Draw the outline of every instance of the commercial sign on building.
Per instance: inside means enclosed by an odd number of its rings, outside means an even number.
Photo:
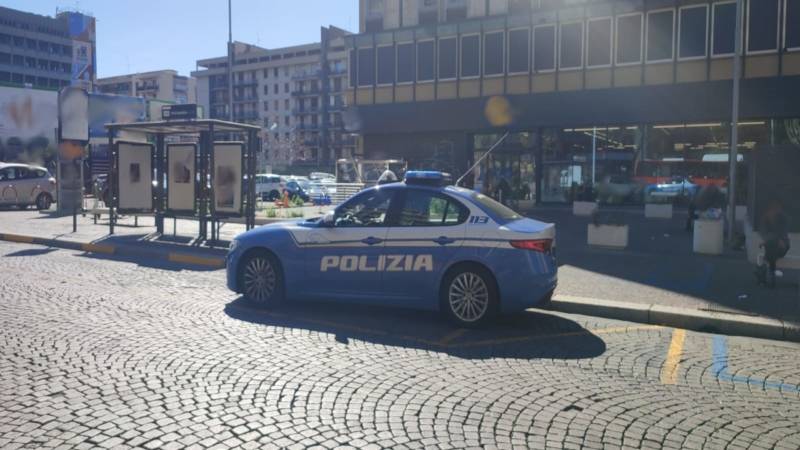
[[[95,18],[78,13],[67,12],[68,28],[70,37],[73,41],[73,48],[71,82],[72,86],[79,86],[91,91],[94,83],[96,82],[96,68],[95,41],[96,37],[95,28]]]

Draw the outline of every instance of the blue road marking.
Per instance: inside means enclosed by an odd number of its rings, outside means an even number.
[[[773,389],[781,391],[796,392],[800,392],[800,386],[789,384],[767,381],[766,379],[735,375],[728,372],[728,359],[727,340],[725,336],[715,335],[713,339],[713,362],[712,369],[718,380],[745,384],[760,387],[764,390]]]

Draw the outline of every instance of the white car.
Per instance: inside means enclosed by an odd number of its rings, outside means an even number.
[[[287,178],[279,175],[271,174],[256,174],[256,195],[262,199],[262,201],[273,201],[280,198],[286,186]]]
[[[23,210],[33,204],[40,210],[48,210],[54,201],[56,181],[44,167],[21,164],[0,163],[0,206],[16,206]]]

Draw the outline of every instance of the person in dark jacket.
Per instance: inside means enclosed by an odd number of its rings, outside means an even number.
[[[498,200],[501,204],[507,205],[509,201],[511,196],[512,190],[511,186],[505,178],[501,178],[501,180],[499,181],[495,195]]]
[[[771,200],[759,224],[759,233],[763,240],[764,257],[756,271],[756,274],[759,284],[768,285],[773,288],[775,287],[775,274],[777,261],[785,256],[788,252],[790,248],[790,242],[788,230],[788,218],[784,212],[781,204],[776,200]]]
[[[726,197],[724,193],[716,185],[710,184],[699,189],[689,203],[688,212],[688,217],[686,227],[686,231],[693,231],[694,222],[699,216],[701,212],[714,208],[722,209],[725,205]]]

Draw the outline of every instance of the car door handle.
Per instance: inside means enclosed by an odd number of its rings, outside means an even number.
[[[436,243],[443,246],[455,243],[456,241],[455,239],[449,238],[445,236],[441,236],[433,240]]]
[[[383,239],[378,238],[371,236],[369,237],[361,240],[362,243],[372,246],[373,245],[379,244],[383,242]]]

